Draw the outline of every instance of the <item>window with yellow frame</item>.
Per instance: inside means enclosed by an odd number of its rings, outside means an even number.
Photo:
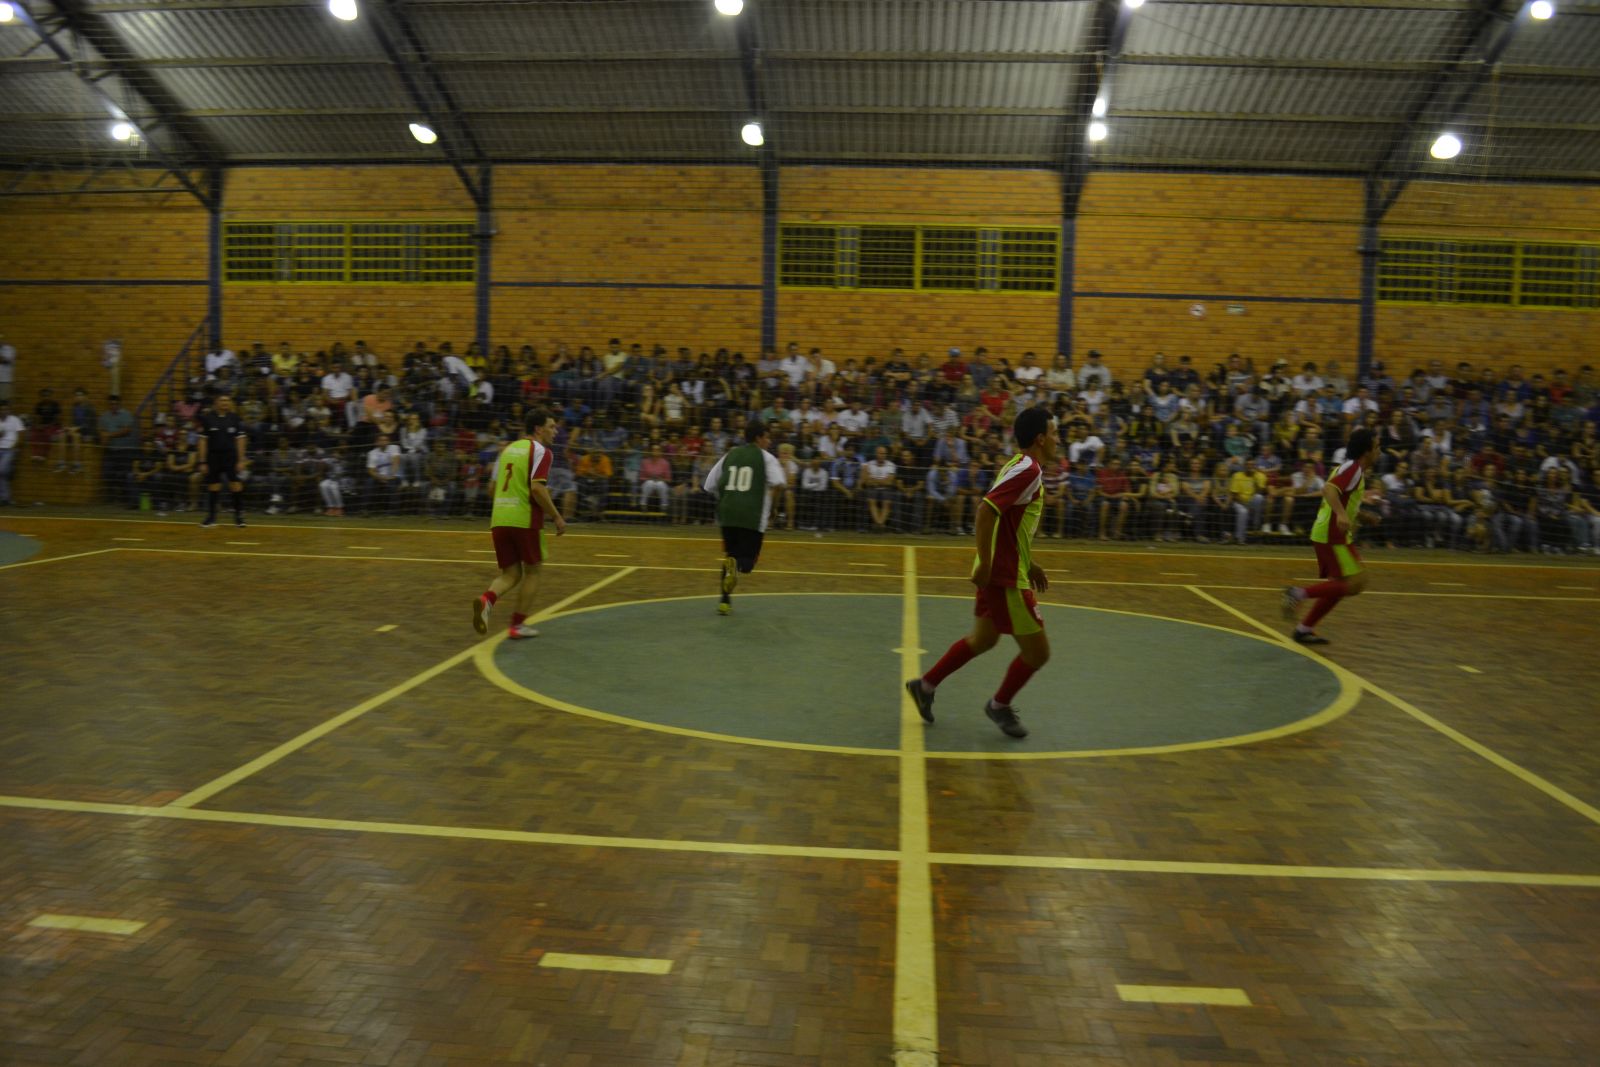
[[[418,284],[471,284],[477,275],[473,222],[339,222],[225,222],[223,234],[223,278],[229,283]]]
[[[1059,283],[1060,230],[1056,228],[1029,229],[939,225],[897,225],[793,223],[779,226],[779,285],[790,288],[973,292],[993,291],[1055,293]]]
[[[1378,273],[1378,297],[1381,302],[1400,304],[1438,304],[1600,310],[1600,245],[1466,240],[1419,237],[1397,237],[1381,240]]]

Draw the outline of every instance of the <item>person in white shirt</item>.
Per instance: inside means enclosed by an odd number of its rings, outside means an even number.
[[[369,514],[380,508],[387,511],[392,500],[393,492],[402,469],[401,451],[399,447],[391,443],[388,434],[379,434],[374,448],[369,451],[366,464],[371,499],[368,510]]]
[[[811,459],[800,474],[800,498],[797,507],[800,517],[801,528],[805,530],[817,530],[830,482],[829,473],[820,456]]]
[[[1345,400],[1342,409],[1345,416],[1359,421],[1368,412],[1378,412],[1378,404],[1369,397],[1367,387],[1361,385],[1354,395]]]
[[[887,533],[887,526],[893,505],[896,464],[889,460],[886,447],[878,446],[874,458],[862,465],[861,483],[867,503],[868,511],[873,530]]]
[[[1092,381],[1089,388],[1079,393],[1079,399],[1084,401],[1091,416],[1098,414],[1105,399],[1105,393]]]
[[[8,343],[0,343],[0,401],[9,402],[12,398],[14,378],[14,371],[17,355],[15,347]]]
[[[865,431],[870,424],[871,416],[857,404],[852,404],[836,415],[836,422],[846,432],[852,434],[859,434]]]
[[[928,401],[911,401],[901,417],[901,430],[904,435],[916,441],[922,441],[928,438],[932,429],[933,417],[928,408]]]
[[[1043,368],[1038,365],[1033,352],[1024,352],[1021,363],[1012,372],[1013,379],[1031,395],[1036,391],[1045,373]]]
[[[1061,395],[1071,393],[1076,387],[1076,377],[1064,354],[1058,354],[1051,369],[1045,375],[1045,382],[1050,390],[1050,398],[1052,402]]]
[[[791,347],[790,354],[783,359],[780,364],[780,370],[787,378],[791,387],[797,387],[803,383],[812,369],[810,362]]]
[[[811,370],[821,381],[827,381],[833,378],[837,369],[835,363],[823,356],[821,350],[814,347],[809,353],[808,362]]]
[[[321,386],[330,407],[340,408],[349,400],[354,389],[354,378],[340,366],[336,365],[331,371],[323,376]]]
[[[1087,356],[1087,363],[1077,373],[1078,384],[1087,390],[1093,387],[1094,382],[1098,381],[1100,390],[1109,390],[1112,379],[1111,369],[1103,364],[1101,353],[1095,350],[1090,350]]]
[[[830,426],[826,432],[817,438],[815,447],[820,454],[830,460],[835,459],[842,453],[845,439],[840,433],[839,426]]]
[[[9,400],[0,400],[0,506],[11,506],[13,502],[11,494],[11,479],[23,434],[26,428],[22,419],[11,412]]]
[[[1301,372],[1291,378],[1291,387],[1296,395],[1304,397],[1311,397],[1316,395],[1322,388],[1324,381],[1317,372],[1316,363],[1309,362],[1304,363]]]
[[[1071,438],[1068,444],[1068,458],[1073,467],[1083,466],[1098,466],[1105,447],[1104,441],[1096,435],[1084,436],[1081,427],[1074,427],[1070,432]]]
[[[207,353],[204,360],[205,370],[207,380],[214,379],[221,368],[225,366],[231,366],[237,369],[237,359],[234,352],[225,348],[221,348]]]

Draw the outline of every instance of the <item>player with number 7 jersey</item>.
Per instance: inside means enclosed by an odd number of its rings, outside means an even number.
[[[489,616],[498,599],[515,589],[517,595],[507,637],[516,640],[538,636],[536,630],[525,624],[538,588],[539,568],[548,553],[542,529],[547,518],[554,523],[558,536],[564,533],[566,523],[555,507],[546,485],[553,456],[550,447],[558,426],[553,416],[541,410],[528,415],[525,425],[527,436],[506,446],[500,455],[495,475],[490,534],[501,573],[473,604],[473,627],[479,633],[487,633]]]
[[[782,466],[769,450],[770,434],[763,422],[754,418],[746,426],[745,443],[735,447],[717,461],[705,479],[704,490],[717,498],[717,516],[722,535],[724,554],[721,565],[719,614],[727,615],[731,613],[731,594],[737,585],[739,574],[752,572],[759,556],[770,514],[772,491],[784,487],[787,482]]]

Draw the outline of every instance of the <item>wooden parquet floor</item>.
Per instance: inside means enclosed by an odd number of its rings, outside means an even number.
[[[575,715],[499,687],[474,664],[466,604],[491,572],[481,529],[252,526],[245,532],[126,521],[10,516],[4,527],[43,540],[44,551],[0,576],[0,1064],[219,1065],[877,1065],[995,1067],[1230,1064],[1359,1065],[1594,1065],[1600,1044],[1600,568],[1572,564],[1484,566],[1455,555],[1377,554],[1370,593],[1329,618],[1330,654],[1364,689],[1343,717],[1270,741],[1150,755],[1037,760],[925,759],[926,814],[903,792],[901,759],[695,737]],[[1056,580],[1047,602],[1141,613],[1261,634],[1277,630],[1276,590],[1310,569],[1296,548],[1253,553],[1049,543],[1041,554]],[[693,528],[662,537],[584,528],[558,543],[538,601],[573,608],[712,593],[715,544]],[[773,536],[747,591],[904,594],[909,558],[920,595],[966,595],[967,548],[947,542],[855,543]],[[1019,701],[1028,716],[1116,713],[1074,705],[1074,674],[1099,669],[1062,646]],[[933,993],[895,1009],[904,937],[923,908],[929,918]],[[838,662],[871,654],[881,665],[885,717],[897,716],[898,631],[873,650],[840,646]],[[1126,1000],[1134,985],[1247,997],[1249,1006]],[[703,692],[766,713],[759,673],[730,690],[708,662]],[[616,654],[661,663],[686,654],[670,631]],[[111,918],[144,925],[120,935],[40,916]],[[902,873],[926,868],[932,893],[900,901]],[[924,666],[957,636],[921,629]],[[1162,646],[1127,649],[1140,669],[1161,670]],[[903,844],[911,817],[925,818],[928,852]],[[563,953],[634,971],[557,968]],[[971,667],[997,677],[1009,652]]]

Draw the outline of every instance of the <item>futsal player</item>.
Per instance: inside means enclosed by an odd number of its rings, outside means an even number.
[[[1026,682],[1049,661],[1050,649],[1034,593],[1048,588],[1047,575],[1031,558],[1031,544],[1044,508],[1043,491],[1045,471],[1053,464],[1057,451],[1055,420],[1041,407],[1023,410],[1011,429],[1020,452],[1001,467],[978,507],[975,521],[977,554],[970,576],[976,587],[973,631],[954,642],[929,672],[904,684],[924,721],[932,723],[935,690],[944,679],[997,644],[1000,633],[1013,636],[1019,649],[994,696],[984,705],[987,716],[1008,736],[1021,739],[1029,734],[1011,702]]]
[[[546,519],[553,521],[558,536],[563,535],[567,524],[556,508],[546,485],[552,460],[551,445],[558,427],[553,415],[537,409],[525,418],[526,436],[508,445],[502,452],[496,469],[491,524],[492,541],[501,573],[472,604],[473,628],[480,634],[487,633],[489,617],[498,599],[515,590],[516,595],[507,638],[514,640],[538,637],[538,630],[526,624],[537,591],[540,566],[547,554],[543,528]]]
[[[752,573],[759,556],[770,516],[772,493],[785,488],[786,478],[782,465],[770,451],[770,434],[762,420],[752,419],[745,428],[745,443],[735,447],[718,460],[706,477],[703,489],[717,498],[717,514],[725,553],[721,566],[719,614],[727,615],[731,613],[731,595],[737,585],[739,575]]]
[[[1380,456],[1380,442],[1371,429],[1361,428],[1352,431],[1346,444],[1345,460],[1325,482],[1322,502],[1309,538],[1318,560],[1320,582],[1306,587],[1290,586],[1283,591],[1283,609],[1286,619],[1297,622],[1292,635],[1294,641],[1304,645],[1328,645],[1328,640],[1315,632],[1315,626],[1345,598],[1359,595],[1366,587],[1366,575],[1354,543],[1365,486],[1365,476]],[[1307,600],[1316,601],[1303,620],[1299,619],[1300,604]]]
[[[208,513],[200,526],[210,528],[217,524],[218,499],[222,485],[225,481],[229,488],[237,527],[244,527],[242,473],[247,466],[247,436],[242,421],[234,410],[231,395],[220,393],[215,396],[210,410],[201,414],[198,463],[205,473]]]

